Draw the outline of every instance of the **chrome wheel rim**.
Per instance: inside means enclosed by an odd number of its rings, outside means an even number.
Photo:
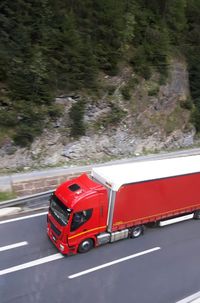
[[[133,231],[133,235],[134,237],[138,237],[141,233],[141,228],[139,227],[135,228]]]
[[[83,251],[84,250],[88,250],[90,248],[90,244],[89,241],[84,241],[82,244]]]

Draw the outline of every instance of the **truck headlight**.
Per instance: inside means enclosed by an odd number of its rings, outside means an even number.
[[[64,247],[61,243],[59,246],[61,251],[64,251]]]

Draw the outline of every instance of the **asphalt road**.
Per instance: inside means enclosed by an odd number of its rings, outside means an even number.
[[[61,256],[46,236],[46,214],[21,220],[0,224],[0,303],[7,303],[39,303],[66,303],[70,302],[83,303],[105,303],[110,302],[123,303],[173,303],[200,290],[200,268],[199,264],[200,254],[200,221],[191,220],[159,228],[147,228],[142,238],[124,240],[103,246],[93,250],[86,254],[81,254],[70,257]],[[95,268],[95,271],[85,273],[82,271]],[[10,247],[13,244],[19,247]],[[104,267],[96,267],[104,264]],[[81,274],[77,277],[73,274]]]

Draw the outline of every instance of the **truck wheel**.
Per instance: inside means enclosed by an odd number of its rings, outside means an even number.
[[[80,244],[78,248],[78,252],[80,253],[84,253],[88,252],[92,247],[93,249],[94,244],[92,239],[87,239],[83,240]]]
[[[200,219],[200,210],[196,210],[194,213],[194,217],[192,218],[196,219]]]
[[[130,230],[130,237],[133,238],[137,238],[141,236],[143,234],[144,230],[144,226],[143,225],[139,225],[134,227]]]

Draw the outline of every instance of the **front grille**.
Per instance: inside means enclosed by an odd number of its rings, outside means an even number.
[[[50,227],[57,236],[59,236],[61,233],[61,231],[57,229],[55,225],[50,221]]]
[[[64,226],[66,224],[63,224],[62,220],[59,219],[54,213],[50,207],[49,210],[49,211],[53,217],[60,225]]]

